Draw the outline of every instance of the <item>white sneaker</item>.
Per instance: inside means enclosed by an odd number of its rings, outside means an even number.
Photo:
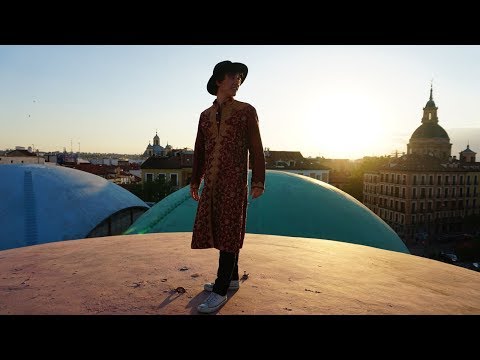
[[[239,280],[231,280],[229,285],[228,290],[235,290],[239,289]],[[212,282],[210,283],[208,283],[204,284],[204,290],[207,291],[211,292],[213,291],[214,283]]]
[[[205,301],[204,303],[200,304],[197,308],[198,312],[203,313],[210,313],[215,311],[219,309],[227,300],[227,296],[222,296],[214,292],[212,292]]]

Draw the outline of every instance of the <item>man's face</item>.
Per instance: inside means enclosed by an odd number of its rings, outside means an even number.
[[[234,96],[235,96],[242,82],[242,74],[238,73],[227,73],[222,81],[217,81],[218,88],[217,95]]]

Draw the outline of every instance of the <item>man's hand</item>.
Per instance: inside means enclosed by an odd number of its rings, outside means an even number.
[[[200,199],[198,192],[198,188],[191,187],[190,190],[191,197],[196,201],[199,201],[199,197]]]
[[[264,190],[264,189],[257,187],[255,187],[251,189],[250,194],[252,196],[252,200],[253,199],[257,198],[263,194]]]

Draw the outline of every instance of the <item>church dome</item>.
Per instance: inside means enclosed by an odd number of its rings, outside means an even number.
[[[324,182],[304,176],[280,171],[266,170],[266,191],[260,198],[253,200],[249,198],[246,233],[266,234],[334,240],[364,245],[398,252],[409,253],[404,243],[388,225],[369,209],[350,195]],[[192,232],[198,203],[190,197],[188,185],[163,199],[144,214],[124,233],[135,234],[173,232]],[[251,181],[251,170],[247,179]]]
[[[446,131],[437,123],[431,122],[426,122],[419,126],[412,134],[411,139],[423,139],[442,138],[450,140],[448,135]]]
[[[51,165],[23,164],[0,165],[0,176],[2,183],[0,190],[0,250],[58,241],[87,238],[91,233],[101,236],[104,226],[110,227],[113,233],[121,233],[132,223],[126,219],[136,218],[150,208],[142,200],[123,188],[98,176],[82,171],[61,166]]]

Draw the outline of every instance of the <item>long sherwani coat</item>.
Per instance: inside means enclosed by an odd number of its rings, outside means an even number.
[[[194,224],[191,247],[195,249],[210,248],[236,253],[242,248],[245,234],[248,191],[248,162],[249,158],[252,171],[251,187],[264,188],[265,178],[265,162],[256,109],[248,103],[240,102],[230,98],[220,107],[216,100],[211,107],[202,112],[200,116],[194,152],[194,160],[191,187],[199,187],[201,180],[204,179],[204,186],[201,193]]]

